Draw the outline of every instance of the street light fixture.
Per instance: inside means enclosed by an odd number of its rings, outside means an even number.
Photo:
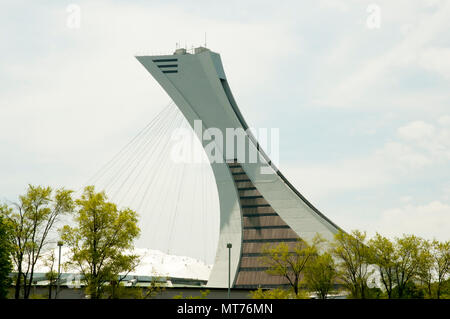
[[[231,251],[232,245],[231,243],[227,243],[227,247],[229,251],[228,275],[228,300],[230,297],[231,279]]]
[[[61,262],[61,248],[63,245],[63,241],[58,241],[57,244],[59,248],[58,268],[57,286],[55,297],[56,300],[59,292],[60,284],[60,278],[61,274],[60,270]]]

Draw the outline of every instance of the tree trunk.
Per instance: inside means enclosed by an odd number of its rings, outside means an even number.
[[[26,284],[24,286],[24,299],[29,299],[30,292],[31,288],[31,282],[32,284],[31,277]]]
[[[25,274],[23,274],[24,279],[23,282],[23,298],[26,299],[27,299],[27,282],[28,284],[27,275]]]
[[[18,267],[18,274],[16,279],[15,290],[15,299],[19,299],[20,298],[21,280],[21,267]]]
[[[32,285],[33,284],[34,270],[34,264],[32,264],[30,274],[30,278],[28,284],[26,286],[26,298],[24,299],[29,299],[30,294]]]
[[[361,299],[366,299],[365,289],[366,287],[365,288],[364,283],[361,283],[361,288],[360,286],[361,294]]]
[[[403,295],[403,289],[402,285],[399,285],[398,288],[398,298],[401,299],[402,299]]]
[[[298,294],[298,278],[295,278],[294,286],[294,290],[296,297]]]
[[[52,299],[52,283],[50,280],[49,286],[49,290],[48,299]]]

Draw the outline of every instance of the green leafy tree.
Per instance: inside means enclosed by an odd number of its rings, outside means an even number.
[[[418,267],[417,273],[415,277],[416,281],[421,284],[422,289],[423,287],[424,295],[428,298],[434,298],[434,285],[433,283],[435,278],[434,267],[434,263],[433,246],[432,242],[423,239],[421,257],[421,261]]]
[[[0,206],[0,215],[3,215],[13,227],[13,259],[17,272],[15,288],[15,297],[17,300],[20,296],[21,287],[23,286],[23,298],[29,298],[33,280],[35,266],[47,244],[49,235],[55,224],[61,216],[70,212],[73,210],[73,202],[71,197],[72,191],[63,188],[53,191],[51,187],[33,186],[29,184],[26,194],[19,197],[19,202],[11,205],[4,205]]]
[[[450,273],[450,241],[441,242],[434,240],[432,244],[434,254],[433,255],[434,263],[433,263],[435,271],[437,276],[436,283],[436,295],[437,299],[441,299],[441,294],[446,282],[449,289],[450,283],[449,279]]]
[[[355,230],[348,234],[341,231],[336,234],[334,240],[331,244],[330,251],[337,263],[337,267],[339,272],[339,277],[343,282],[345,287],[349,290],[351,298],[359,298],[364,299],[369,297],[368,292],[368,282],[373,272],[369,264],[369,249],[366,243],[366,233]]]
[[[324,253],[315,257],[307,266],[305,270],[305,283],[307,288],[311,291],[315,292],[320,299],[326,299],[328,294],[332,291],[337,277],[337,272],[333,258],[329,253]]]
[[[263,255],[260,259],[261,263],[267,267],[266,273],[272,275],[285,277],[296,295],[300,293],[300,285],[304,271],[309,262],[317,255],[318,247],[323,241],[320,236],[316,236],[310,245],[307,242],[300,239],[293,248],[292,251],[286,243],[281,243],[276,246],[272,246],[268,245],[263,248]]]
[[[397,255],[396,248],[393,242],[387,238],[377,233],[374,238],[370,239],[368,244],[370,248],[370,263],[376,266],[380,276],[380,280],[384,288],[389,299],[391,299],[393,295],[393,290],[395,285],[396,279],[396,269]]]
[[[104,192],[95,192],[94,186],[88,186],[76,203],[75,227],[64,226],[61,233],[61,238],[70,248],[72,262],[79,270],[86,284],[86,292],[93,299],[102,298],[105,284],[116,281],[120,273],[132,271],[136,267],[138,260],[138,255],[125,254],[133,248],[133,241],[138,237],[140,230],[137,224],[138,220],[137,213],[128,208],[119,210],[115,204],[108,201]]]
[[[434,239],[432,242],[428,242],[424,245],[422,253],[422,261],[419,267],[419,279],[425,286],[427,290],[427,294],[429,298],[441,299],[442,291],[445,281],[449,278],[450,272],[450,241],[442,242]]]
[[[396,252],[395,273],[395,296],[398,298],[407,298],[406,291],[411,288],[410,284],[417,276],[423,264],[426,263],[428,258],[425,241],[417,236],[411,235],[404,235],[403,237],[395,239]]]
[[[396,238],[392,241],[378,234],[369,241],[370,251],[370,262],[376,266],[380,276],[380,280],[389,299],[394,298],[409,298],[413,296],[416,298],[423,296],[425,291],[429,298],[433,296],[433,286],[434,279],[439,267],[436,260],[437,252],[433,250],[434,244],[428,241],[413,235],[405,235],[400,238]],[[415,282],[420,282],[425,289],[418,286]]]
[[[12,228],[10,224],[0,214],[0,299],[7,298],[8,290],[11,284],[11,279],[9,276],[12,270],[12,265],[11,256],[13,252],[12,237]]]

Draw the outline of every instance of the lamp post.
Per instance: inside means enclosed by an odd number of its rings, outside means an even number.
[[[58,267],[57,287],[55,297],[56,300],[58,295],[60,284],[60,279],[61,271],[60,273],[61,257],[61,247],[63,246],[63,242],[62,241],[58,241],[57,246],[58,244],[59,250]]]
[[[228,300],[230,297],[231,279],[231,251],[232,245],[231,243],[227,243],[227,247],[229,251],[229,255],[228,272]]]

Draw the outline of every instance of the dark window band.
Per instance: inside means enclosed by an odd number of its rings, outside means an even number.
[[[158,65],[159,68],[165,68],[176,67],[179,65],[177,64],[168,64],[166,65]]]
[[[244,229],[286,229],[291,228],[287,225],[276,225],[272,226],[245,226]]]
[[[275,213],[247,213],[249,214],[244,213],[243,216],[246,217],[255,217],[272,216],[278,216],[278,214],[274,212]]]
[[[296,238],[279,238],[277,239],[245,239],[244,238],[243,243],[255,243],[262,242],[260,243],[267,242],[296,242],[300,239]]]
[[[256,187],[245,187],[241,188],[238,188],[239,191],[252,190],[256,190]]]
[[[157,59],[151,60],[154,62],[176,62],[179,60],[175,58],[171,59]]]
[[[250,199],[263,198],[263,196],[261,195],[249,195],[247,196],[240,196],[240,199]]]

